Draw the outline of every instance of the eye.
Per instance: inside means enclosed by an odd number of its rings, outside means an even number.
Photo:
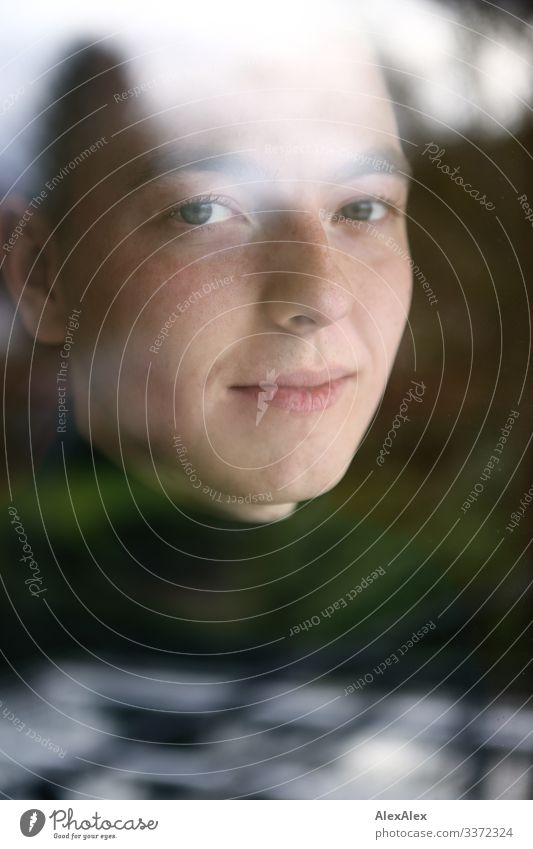
[[[208,197],[208,198],[200,198],[188,201],[173,209],[170,213],[170,217],[192,226],[200,226],[206,224],[213,224],[222,222],[230,218],[234,215],[233,211],[227,204],[219,202],[216,199]]]
[[[386,217],[390,210],[390,206],[383,200],[366,198],[356,201],[354,201],[342,207],[337,214],[350,220],[365,221],[373,221],[380,220]]]

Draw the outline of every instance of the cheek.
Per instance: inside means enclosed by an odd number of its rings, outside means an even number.
[[[354,302],[346,332],[352,343],[362,375],[374,382],[382,383],[386,381],[407,323],[412,289],[410,269],[406,263],[396,261],[389,257],[386,262],[365,270],[365,274],[353,282]]]
[[[204,388],[217,370],[219,361],[238,332],[238,318],[240,313],[227,292],[212,288],[203,281],[190,279],[180,285],[165,286],[149,300],[129,306],[130,315],[139,314],[135,327],[127,343],[127,368],[130,379],[134,382],[136,373],[150,369],[150,381],[153,398],[164,399],[165,407],[173,404],[172,397],[174,392],[189,399],[189,405],[201,409]],[[230,287],[231,279],[228,275],[226,286]],[[123,325],[123,335],[128,330]]]
[[[391,280],[391,289],[394,296],[391,300],[391,305],[389,311],[389,318],[391,326],[391,330],[397,335],[397,344],[399,342],[409,318],[409,313],[411,304],[413,287],[412,278],[412,272],[407,260],[393,263],[391,263],[392,267],[389,272],[389,280]]]
[[[365,289],[365,306],[374,323],[375,329],[382,337],[384,347],[389,350],[397,345],[407,322],[412,293],[412,275],[407,261],[393,258],[388,258],[377,267],[371,277]]]

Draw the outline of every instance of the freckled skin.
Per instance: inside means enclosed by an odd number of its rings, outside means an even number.
[[[334,175],[352,158],[361,160],[366,150],[387,145],[400,152],[395,121],[380,79],[366,68],[341,77],[308,56],[303,74],[301,63],[254,66],[250,93],[251,70],[231,68],[224,79],[203,81],[200,102],[186,107],[180,87],[162,84],[125,103],[111,104],[99,121],[109,142],[87,167],[72,173],[71,192],[82,200],[68,216],[68,246],[79,241],[62,270],[59,281],[68,309],[83,304],[72,360],[75,413],[79,429],[103,451],[179,501],[181,495],[201,499],[210,508],[250,520],[267,521],[288,515],[298,502],[327,491],[339,481],[350,464],[384,390],[405,325],[412,293],[404,216],[375,200],[378,194],[397,207],[406,206],[406,181],[382,171],[339,181]],[[303,417],[271,406],[256,424],[257,405],[232,394],[230,386],[263,382],[269,374],[340,366],[354,375],[333,407]],[[149,149],[167,150],[187,136],[186,163],[202,158],[204,149],[226,152],[244,151],[260,173],[238,174],[207,169],[180,170],[131,190],[130,180]],[[208,195],[222,200],[213,207],[222,220],[195,229],[171,208],[180,202]],[[373,233],[362,220],[337,224],[325,219],[320,210],[333,212],[369,197],[376,215]],[[202,487],[237,496],[270,493],[269,503],[230,505],[203,496]],[[173,438],[178,432],[202,488],[192,486],[177,458]],[[155,353],[150,348],[175,310],[179,313]],[[225,277],[233,282],[202,294],[202,286]],[[387,238],[402,249],[394,251],[385,244]],[[176,306],[188,302],[183,313]]]

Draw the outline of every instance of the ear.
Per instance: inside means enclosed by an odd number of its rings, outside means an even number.
[[[19,196],[12,196],[5,199],[0,212],[0,230],[4,260],[1,266],[7,288],[17,308],[17,312],[25,328],[36,341],[46,344],[60,344],[64,339],[67,308],[61,295],[56,277],[58,268],[57,255],[57,245],[51,234],[51,228],[43,212],[33,206],[31,201]]]

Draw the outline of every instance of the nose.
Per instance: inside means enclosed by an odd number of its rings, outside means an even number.
[[[270,232],[271,240],[264,242],[260,254],[259,266],[253,276],[260,281],[260,307],[263,317],[271,327],[304,337],[340,320],[350,311],[353,304],[353,295],[349,281],[344,271],[340,253],[329,246],[320,219],[313,219],[312,214],[303,211],[293,213],[278,223],[275,232]]]

